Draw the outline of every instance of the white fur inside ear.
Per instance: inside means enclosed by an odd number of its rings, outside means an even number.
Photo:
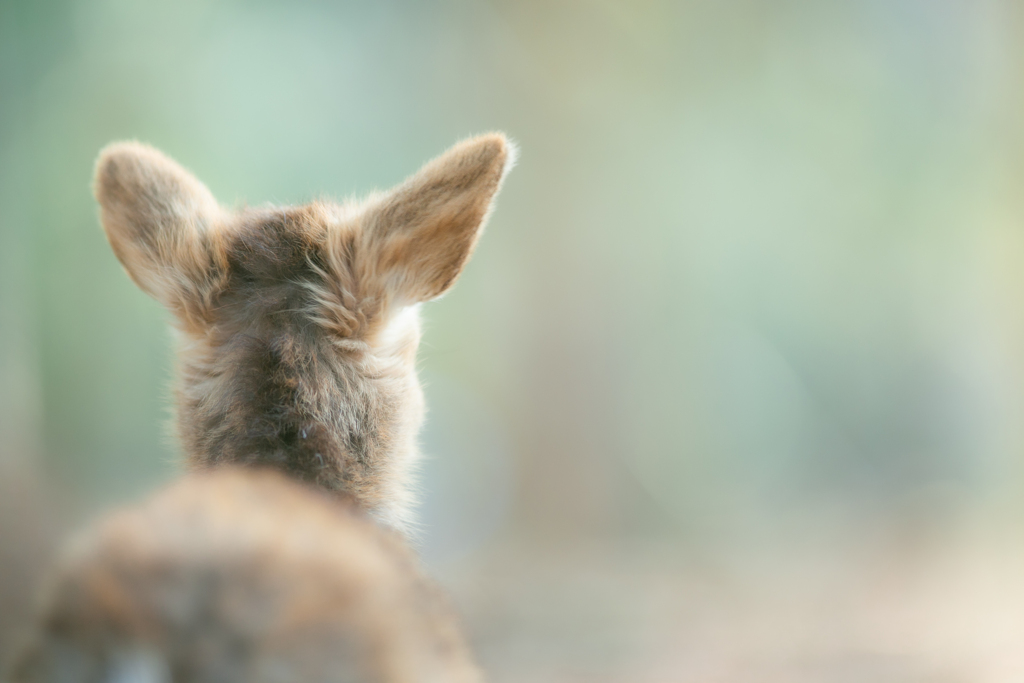
[[[387,353],[401,353],[410,344],[415,345],[419,342],[420,328],[420,303],[402,307],[393,313],[378,338],[378,346]]]
[[[518,143],[510,139],[506,139],[506,158],[503,170],[502,181],[506,177],[509,172],[515,167],[519,159],[520,151]]]

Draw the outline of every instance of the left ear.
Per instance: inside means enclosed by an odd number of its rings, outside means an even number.
[[[96,164],[94,190],[101,209],[101,222],[114,252],[132,279],[145,291],[185,320],[201,317],[206,300],[217,277],[218,250],[216,228],[222,212],[209,190],[189,172],[154,148],[135,142],[113,143],[102,150]]]
[[[363,216],[359,264],[357,276],[365,288],[392,304],[403,305],[427,301],[441,295],[452,286],[471,255],[485,224],[502,181],[515,160],[516,149],[502,133],[492,133],[463,141],[425,165],[420,171],[370,205]]]

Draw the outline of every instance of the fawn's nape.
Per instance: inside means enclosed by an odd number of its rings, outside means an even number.
[[[347,496],[387,525],[404,530],[411,520],[411,469],[417,460],[416,437],[423,417],[423,401],[414,365],[419,338],[418,305],[448,291],[470,257],[516,150],[502,134],[489,134],[461,142],[398,186],[360,202],[338,204],[322,201],[298,207],[223,209],[199,180],[155,149],[138,143],[115,143],[101,153],[96,170],[95,190],[109,243],[133,280],[172,311],[179,336],[175,400],[177,432],[190,465],[196,468],[222,463],[266,465]]]

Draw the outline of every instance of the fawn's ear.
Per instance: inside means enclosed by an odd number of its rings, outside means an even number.
[[[362,277],[368,277],[389,303],[401,305],[417,303],[438,297],[450,288],[470,257],[489,214],[493,200],[515,158],[516,149],[502,134],[493,133],[463,141],[428,163],[417,173],[373,203],[364,216],[363,240],[367,250]]]
[[[216,278],[217,236],[213,228],[220,218],[221,209],[208,189],[186,170],[154,148],[135,142],[112,143],[101,151],[95,169],[94,191],[101,208],[101,221],[113,251],[137,285],[173,311],[185,317],[193,316],[208,296],[211,284]]]

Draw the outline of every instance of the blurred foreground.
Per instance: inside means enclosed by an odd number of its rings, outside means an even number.
[[[475,555],[434,568],[462,611],[478,658],[492,682],[765,683],[877,682],[994,683],[1020,680],[1024,673],[1024,551],[1018,542],[991,534],[990,525],[967,523],[938,537],[915,525],[875,530],[875,534],[808,545],[794,538],[786,547],[732,552],[730,557],[695,556],[668,542],[596,543],[560,548],[505,541]],[[6,498],[0,530],[1,641],[6,649],[19,640],[30,597],[23,591],[46,556],[47,539],[29,535],[10,521],[41,513],[28,502]]]

